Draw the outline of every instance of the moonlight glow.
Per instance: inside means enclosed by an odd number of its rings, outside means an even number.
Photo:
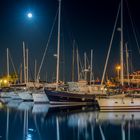
[[[27,14],[28,18],[32,18],[32,13],[29,13]]]

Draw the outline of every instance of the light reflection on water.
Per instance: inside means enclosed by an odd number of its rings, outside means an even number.
[[[67,109],[63,109],[49,108],[49,105],[45,104],[34,104],[31,102],[26,102],[28,103],[23,102],[19,103],[19,102],[14,105],[9,106],[9,104],[5,105],[1,105],[0,112],[0,140],[135,140],[139,140],[140,128],[140,112],[99,112],[95,111],[91,108],[81,109],[70,109],[72,108]]]

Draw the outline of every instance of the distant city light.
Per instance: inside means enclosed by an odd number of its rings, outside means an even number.
[[[29,13],[27,14],[28,18],[32,18],[33,14],[32,16],[32,13]]]

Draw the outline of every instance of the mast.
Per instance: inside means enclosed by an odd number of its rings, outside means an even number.
[[[93,50],[91,50],[91,58],[90,71],[90,84],[91,84],[93,73],[92,74],[93,61]]]
[[[78,81],[80,80],[79,69],[79,58],[78,47],[76,51],[77,55],[77,69]]]
[[[74,49],[75,43],[75,39],[73,42],[73,52],[72,65],[72,81],[74,81],[74,65],[75,59],[74,61],[75,51],[75,47]]]
[[[26,66],[25,53],[25,43],[23,41],[23,58],[24,70],[24,83],[26,83]]]
[[[35,58],[35,64],[34,77],[34,81],[37,82],[37,60]]]
[[[126,46],[126,64],[127,70],[127,74],[128,86],[130,84],[129,77],[129,66],[128,61],[129,57],[128,50],[127,43],[125,44]]]
[[[87,80],[87,72],[86,65],[87,67],[86,60],[86,51],[84,54],[84,68],[85,66],[84,71],[85,71],[84,74],[84,79]]]
[[[26,82],[28,83],[29,80],[28,75],[29,70],[28,69],[28,63],[29,61],[28,60],[29,56],[28,58],[28,53],[29,51],[27,47],[26,52]]]
[[[9,49],[7,47],[7,75],[9,78]]]
[[[20,83],[22,83],[22,64],[20,64]]]
[[[121,43],[120,56],[121,72],[120,78],[121,80],[121,84],[123,87],[124,83],[124,75],[123,62],[123,0],[121,0]]]
[[[61,13],[61,0],[57,0],[59,1],[59,7],[58,20],[58,36],[57,49],[57,62],[56,75],[56,86],[57,84],[56,89],[58,89],[59,77],[59,63],[60,59],[59,61],[60,55],[60,27]]]

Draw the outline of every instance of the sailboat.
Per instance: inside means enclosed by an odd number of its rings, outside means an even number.
[[[68,82],[68,88],[69,88],[68,90],[72,92],[76,92],[81,93],[83,92],[89,94],[93,94],[97,96],[103,95],[101,96],[106,96],[107,90],[105,87],[105,85],[99,85],[100,81],[98,79],[98,83],[95,79],[94,81],[93,74],[93,69],[92,71],[93,63],[92,65],[93,57],[93,50],[91,50],[91,57],[90,64],[88,64],[89,61],[87,57],[86,53],[84,53],[84,66],[85,67],[81,66],[81,71],[80,73],[80,69],[79,65],[83,65],[79,62],[82,62],[78,59],[80,59],[78,51],[78,48],[77,51],[77,70],[78,80],[76,83],[73,79],[74,79],[74,76],[72,75],[72,82]],[[74,69],[72,73],[73,74],[74,73]]]
[[[140,98],[134,98],[133,96],[131,97],[126,97],[127,92],[126,94],[122,93],[123,94],[111,96],[106,98],[99,98],[97,99],[101,110],[110,110],[112,111],[117,110],[115,111],[130,110],[128,111],[132,110],[132,111],[136,110],[140,110]],[[120,58],[121,68],[120,83],[123,88],[124,86],[124,78],[123,61],[123,0],[121,0],[121,31],[120,29],[121,33],[121,44],[120,55],[121,53]],[[118,12],[119,14],[119,9]],[[116,20],[117,22],[117,17]],[[115,30],[115,25],[114,28]]]
[[[50,103],[53,104],[57,104],[74,105],[78,105],[97,104],[96,100],[95,99],[95,95],[91,95],[91,94],[88,95],[84,93],[75,93],[68,91],[63,91],[59,89],[59,64],[60,48],[60,27],[61,11],[61,0],[59,0],[59,5],[58,22],[58,32],[57,53],[57,60],[56,77],[56,90],[51,90],[47,88],[44,88],[46,94],[48,98]]]

